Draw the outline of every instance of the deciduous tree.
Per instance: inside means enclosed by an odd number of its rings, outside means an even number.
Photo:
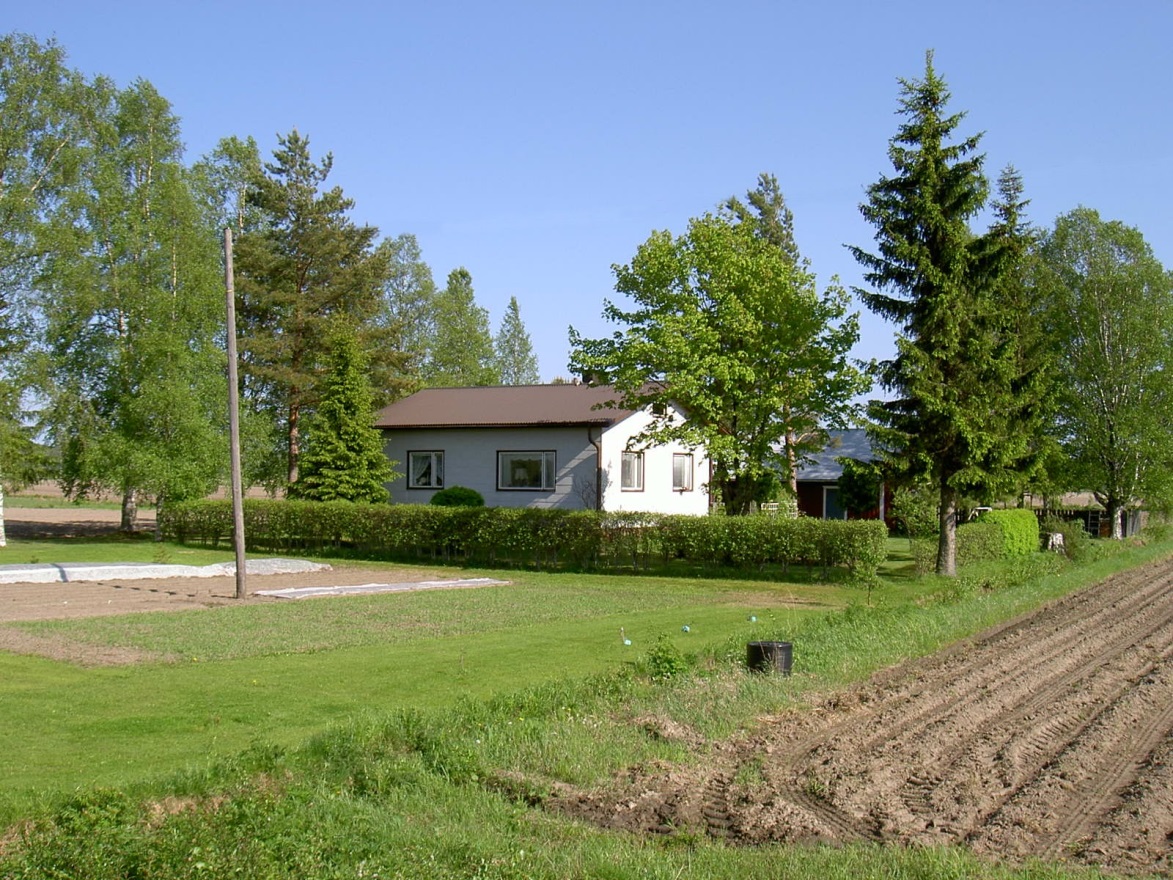
[[[426,384],[431,387],[452,387],[498,385],[499,378],[494,361],[493,344],[487,310],[476,303],[470,273],[465,268],[458,268],[449,274],[446,287],[435,296],[435,330],[430,357],[423,370]]]
[[[33,441],[33,434],[21,406],[28,380],[26,354],[30,346],[21,294],[28,290],[41,262],[36,233],[68,178],[79,132],[73,110],[82,84],[80,76],[66,66],[65,52],[52,41],[42,43],[27,35],[11,34],[0,37],[0,546],[6,545],[3,514],[3,492],[44,476],[48,468],[43,448]]]
[[[683,236],[657,231],[639,249],[629,265],[615,265],[616,289],[634,304],[629,310],[607,301],[603,316],[622,327],[606,339],[584,339],[571,327],[571,370],[615,385],[621,406],[652,409],[657,418],[641,438],[647,442],[679,440],[692,447],[704,447],[714,464],[716,485],[728,513],[743,513],[789,464],[776,450],[786,436],[806,436],[827,425],[843,425],[852,410],[850,398],[865,388],[861,374],[848,362],[848,352],[858,336],[856,316],[847,314],[848,294],[835,284],[819,294],[813,274],[761,231],[756,220],[729,209],[692,220]],[[673,420],[668,402],[680,404],[687,419]]]
[[[504,385],[517,385],[536,384],[540,382],[537,357],[534,353],[530,337],[521,318],[516,297],[511,297],[505,314],[493,342],[495,363],[500,383]]]
[[[1068,487],[1094,491],[1112,523],[1112,537],[1122,537],[1124,509],[1140,499],[1164,503],[1173,473],[1173,291],[1173,275],[1165,271],[1140,232],[1117,221],[1105,221],[1092,209],[1080,208],[1059,217],[1040,245],[1036,288],[1046,305],[1050,333],[1061,377],[1058,399],[1058,436],[1069,461]]]
[[[62,457],[64,487],[72,495],[115,489],[123,498],[123,528],[133,528],[140,492],[162,499],[197,496],[215,488],[224,460],[222,353],[216,343],[223,324],[219,246],[183,165],[178,122],[167,102],[144,80],[120,91],[101,78],[90,84],[78,113],[83,135],[76,152],[77,176],[64,190],[37,234],[44,256],[36,281],[47,365],[48,420]]]

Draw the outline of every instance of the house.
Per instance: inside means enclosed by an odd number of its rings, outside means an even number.
[[[384,433],[386,453],[403,475],[388,485],[392,503],[427,503],[440,487],[458,485],[478,490],[489,506],[667,512],[698,515],[708,513],[709,460],[701,450],[692,450],[678,443],[642,448],[633,439],[653,421],[652,413],[604,406],[617,397],[612,387],[580,384],[438,388],[422,390],[379,411],[375,424]],[[670,409],[671,417],[684,418],[678,409]]]
[[[869,436],[863,428],[828,432],[828,442],[822,449],[796,468],[798,509],[802,514],[823,519],[847,519],[849,514],[840,502],[838,483],[845,469],[839,459],[845,458],[865,462],[877,461]],[[885,519],[885,491],[882,487],[877,497],[875,508],[865,513],[863,517]]]

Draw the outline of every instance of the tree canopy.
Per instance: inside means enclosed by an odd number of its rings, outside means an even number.
[[[703,446],[715,465],[715,484],[729,513],[745,513],[790,465],[781,449],[787,437],[815,437],[824,426],[842,426],[852,413],[851,398],[865,388],[863,377],[849,362],[848,353],[858,336],[856,316],[847,314],[848,294],[835,284],[819,294],[813,275],[784,248],[762,233],[756,219],[728,209],[691,220],[683,236],[657,231],[640,247],[629,265],[615,265],[616,289],[634,305],[629,310],[607,301],[603,316],[622,327],[607,338],[585,339],[571,327],[571,369],[593,381],[613,383],[624,408],[651,408],[655,421],[640,439],[647,443],[678,440],[693,448]],[[669,403],[679,404],[687,418],[674,420]]]
[[[1104,221],[1095,210],[1080,208],[1059,217],[1041,241],[1035,279],[1037,293],[1045,306],[1049,335],[1062,379],[1058,394],[1057,433],[1065,455],[1064,481],[1070,488],[1093,490],[1098,501],[1106,508],[1115,538],[1122,535],[1122,513],[1128,505],[1143,498],[1167,508],[1170,498],[1169,474],[1173,473],[1173,437],[1169,415],[1173,410],[1173,274],[1165,271],[1140,232],[1117,221]]]

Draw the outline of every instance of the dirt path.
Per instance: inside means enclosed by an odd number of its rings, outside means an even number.
[[[681,829],[700,831],[738,843],[809,840],[872,840],[919,844],[961,844],[991,858],[1024,861],[1032,857],[1080,862],[1120,871],[1170,872],[1173,830],[1173,562],[1129,572],[926,659],[891,670],[813,711],[769,719],[758,733],[742,741],[706,745],[705,771],[677,768],[630,772],[608,792],[563,792],[551,805],[608,827],[653,833]]]

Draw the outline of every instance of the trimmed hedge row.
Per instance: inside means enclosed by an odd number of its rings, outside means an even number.
[[[979,519],[984,523],[995,523],[1000,527],[1003,544],[1003,552],[1006,557],[1031,555],[1040,549],[1040,530],[1038,518],[1032,509],[997,509],[984,512]]]
[[[957,529],[957,565],[961,567],[978,563],[1034,554],[1040,549],[1040,531],[1037,517],[1032,511],[1024,509],[999,509],[984,512],[977,521],[960,524]],[[928,539],[916,539],[911,544],[917,573],[926,573],[933,570],[936,563],[937,541]]]
[[[856,578],[871,579],[886,556],[886,527],[877,521],[842,521],[764,516],[736,517],[702,517],[645,513],[608,513],[520,508],[450,508],[425,505],[385,505],[249,499],[244,504],[246,541],[252,551],[299,552],[349,548],[366,557],[405,561],[437,560],[471,565],[643,569],[680,560],[707,567],[759,570],[771,565],[819,567],[825,577],[830,567],[845,566]],[[169,505],[161,512],[160,527],[165,536],[180,542],[216,545],[232,536],[232,513],[229,501],[198,501]]]

